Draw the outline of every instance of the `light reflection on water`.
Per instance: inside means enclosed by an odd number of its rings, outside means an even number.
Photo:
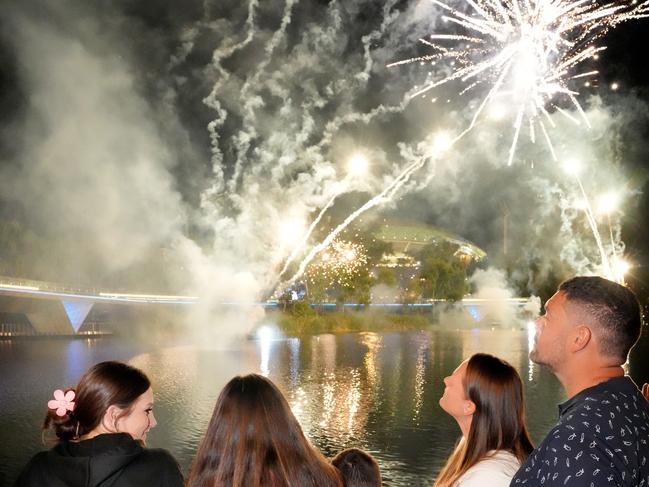
[[[345,447],[360,447],[374,454],[379,461],[387,485],[429,486],[460,434],[457,426],[437,405],[443,390],[442,380],[465,358],[478,351],[488,352],[506,359],[518,369],[525,380],[529,421],[534,439],[539,440],[555,420],[555,404],[565,399],[560,384],[548,373],[528,360],[529,330],[472,330],[386,333],[330,334],[283,339],[267,336],[255,341],[244,341],[224,349],[202,345],[166,346],[115,339],[93,340],[0,342],[0,411],[0,485],[10,484],[20,467],[40,448],[40,426],[46,403],[55,388],[73,384],[90,365],[108,359],[124,360],[146,371],[152,380],[156,399],[155,411],[159,426],[149,434],[149,445],[169,449],[187,471],[221,388],[234,375],[252,372],[267,374],[285,393],[291,407],[307,435],[329,457]],[[640,352],[636,361],[631,360],[631,372],[640,381],[647,380],[646,364]]]

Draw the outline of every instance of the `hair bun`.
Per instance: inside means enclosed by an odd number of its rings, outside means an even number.
[[[67,440],[75,438],[77,430],[77,422],[74,417],[75,401],[74,403],[75,393],[75,388],[66,388],[65,391],[58,389],[53,392],[54,399],[48,401],[48,409],[43,428],[45,429],[52,428],[59,439],[63,440]]]

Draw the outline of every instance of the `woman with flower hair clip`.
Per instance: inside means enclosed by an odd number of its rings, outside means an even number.
[[[44,432],[53,431],[58,443],[50,450],[36,454],[22,471],[16,483],[15,487],[183,487],[183,480],[179,467],[171,455],[163,449],[145,449],[146,435],[157,424],[153,412],[153,394],[149,380],[143,372],[124,363],[109,361],[96,364],[82,376],[76,388],[54,391],[54,398],[48,402],[48,410],[43,427]]]

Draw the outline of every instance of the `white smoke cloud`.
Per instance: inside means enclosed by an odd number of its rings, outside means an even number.
[[[20,171],[17,177],[3,181],[4,189],[22,201],[28,213],[52,234],[66,236],[72,241],[84,242],[85,252],[79,254],[79,265],[84,272],[90,270],[82,266],[84,254],[90,253],[110,270],[125,269],[152,246],[159,246],[177,233],[184,218],[184,208],[170,172],[176,161],[162,141],[152,120],[153,112],[139,95],[128,65],[114,52],[101,56],[84,42],[40,20],[17,16],[13,20],[14,41],[21,64],[21,77],[30,97],[22,136],[25,149],[20,155]],[[100,35],[99,24],[85,25],[87,36]]]
[[[178,291],[201,295],[207,304],[201,320],[207,320],[215,303],[265,298],[290,252],[280,229],[287,220],[303,220],[305,229],[327,203],[335,200],[344,180],[347,190],[367,193],[367,199],[390,187],[404,167],[422,167],[396,183],[379,203],[395,212],[443,226],[475,241],[497,258],[503,246],[503,214],[509,212],[509,257],[517,259],[510,278],[534,291],[534,276],[560,271],[583,273],[597,272],[597,255],[580,211],[574,209],[575,187],[559,170],[542,143],[521,142],[520,157],[513,168],[504,167],[512,129],[505,124],[481,125],[448,152],[430,158],[435,136],[442,129],[455,136],[467,125],[470,101],[444,88],[436,97],[409,100],[408,93],[429,74],[417,65],[388,69],[385,64],[415,55],[417,39],[432,30],[440,13],[431,2],[339,2],[317,5],[293,0],[249,1],[243,4],[205,2],[198,17],[173,26],[165,39],[148,48],[168,47],[153,90],[142,85],[152,76],[137,64],[150,52],[129,52],[132,45],[122,34],[146,28],[118,10],[109,15],[71,1],[52,6],[57,22],[15,11],[11,16],[14,49],[21,60],[21,78],[29,98],[19,172],[3,182],[28,209],[30,217],[58,232],[85,236],[82,255],[91,254],[111,270],[127,270],[149,249],[164,246],[171,255],[166,269]],[[587,104],[592,130],[574,126],[555,113],[557,153],[576,152],[590,164],[583,183],[593,194],[624,181],[625,176],[616,164],[614,142],[621,122],[599,99],[593,97]],[[367,176],[348,180],[345,167],[350,154],[361,150],[371,162]],[[618,217],[612,219],[616,250],[622,251]],[[69,28],[73,18],[83,18],[82,27]]]

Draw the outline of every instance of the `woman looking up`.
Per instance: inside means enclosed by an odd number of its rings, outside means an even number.
[[[58,443],[50,450],[36,454],[21,473],[15,487],[144,487],[183,487],[183,479],[177,464],[167,451],[145,448],[146,436],[149,430],[157,425],[153,412],[153,393],[150,382],[143,372],[124,363],[110,361],[96,364],[82,376],[77,386],[64,391],[56,390],[53,399],[48,402],[48,410],[43,427],[44,431],[53,431]]]
[[[456,447],[440,473],[434,485],[436,487],[509,487],[511,479],[533,449],[526,426],[522,380],[514,368],[506,362],[488,354],[476,354],[460,364],[452,374],[444,379],[445,390],[439,402],[442,409],[454,418],[459,425],[462,435]]]
[[[271,381],[260,375],[252,374],[233,378],[224,388],[217,401],[206,432],[193,463],[188,482],[188,487],[343,487],[339,472],[306,439],[284,396]]]

